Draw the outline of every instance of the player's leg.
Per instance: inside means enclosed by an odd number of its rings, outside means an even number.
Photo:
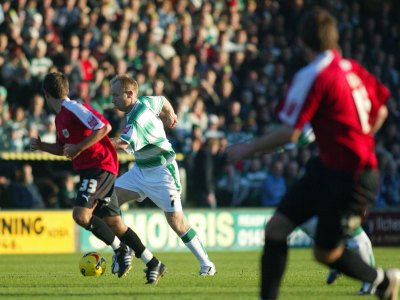
[[[372,246],[371,241],[361,226],[360,225],[354,232],[351,237],[347,238],[346,241],[346,245],[349,249],[353,249],[358,251],[360,255],[366,263],[373,267],[375,266],[375,260]]]
[[[309,220],[299,226],[300,229],[307,234],[310,238],[314,240],[315,236],[316,227],[317,227],[318,218],[316,217],[317,216],[313,217]],[[340,271],[339,271],[335,269],[330,269],[328,273],[327,278],[326,280],[327,284],[331,284],[341,275]]]
[[[119,206],[131,201],[139,201],[143,200],[139,193],[133,190],[126,188],[122,185],[124,181],[120,180],[122,181],[118,180],[122,177],[118,178],[116,182],[115,189],[118,200]]]
[[[361,220],[361,216],[344,214],[342,208],[348,206],[346,202],[349,198],[345,191],[351,189],[351,184],[338,175],[323,178],[328,176],[321,176],[321,187],[325,188],[326,192],[322,199],[318,209],[318,216],[319,218],[315,238],[314,254],[316,259],[320,262],[340,271],[349,276],[369,282],[373,282],[376,277],[376,271],[368,266],[357,253],[344,247],[344,242],[346,233],[351,232],[360,225]],[[341,190],[333,190],[337,186],[342,186]],[[348,220],[347,224],[343,224],[345,220]],[[330,191],[328,185],[332,186]]]
[[[174,161],[164,166],[148,171],[142,170],[144,175],[142,189],[146,195],[148,197],[160,208],[164,211],[168,224],[181,239],[198,260],[200,264],[200,275],[207,276],[213,276],[216,272],[215,266],[211,261],[202,243],[195,230],[188,225],[182,212],[181,193],[181,189],[179,171],[176,161]]]
[[[142,243],[140,239],[135,232],[123,224],[121,219],[121,224],[116,224],[119,235],[121,233],[121,240],[123,241],[133,249],[136,257],[141,259],[146,264],[147,268],[145,271],[148,284],[157,284],[158,280],[166,273],[166,266],[153,255]],[[129,201],[142,201],[146,196],[139,191],[138,185],[141,184],[143,178],[139,177],[135,172],[135,169],[132,169],[127,172],[117,179],[115,190],[118,200],[119,206]]]
[[[73,209],[73,218],[77,224],[91,232],[98,238],[106,244],[111,246],[115,250],[120,247],[120,241],[113,232],[102,219],[92,214],[93,210],[92,208],[80,207],[78,202],[77,205]],[[77,199],[79,202],[79,197]]]
[[[278,212],[276,212],[266,225],[265,232],[265,239],[264,250],[261,262],[261,299],[277,299],[278,297],[281,280],[283,276],[286,267],[288,250],[287,241],[287,237],[293,230],[295,226],[286,216]]]
[[[362,259],[368,264],[372,267],[375,267],[375,260],[374,256],[371,242],[368,236],[360,225],[352,234],[351,236],[346,239],[345,246],[350,249],[359,253]],[[358,295],[365,295],[371,293],[371,284],[367,282],[363,282]]]
[[[353,233],[351,237],[346,238],[345,245],[346,248],[354,251],[360,254],[361,258],[368,264],[372,267],[376,266],[375,265],[375,261],[373,253],[371,241],[364,231],[360,225]],[[340,275],[340,271],[334,269],[330,269],[326,280],[328,284],[332,284]],[[371,284],[367,282],[362,282],[361,287],[357,294],[361,295],[371,294]]]
[[[374,268],[375,263],[371,242],[369,238],[364,231],[360,225],[345,242],[345,247],[359,253],[364,261]],[[299,226],[308,236],[314,240],[318,217],[314,217]],[[330,269],[326,281],[328,284],[332,284],[340,275],[340,271],[334,269]],[[360,295],[365,294],[369,294],[371,289],[371,284],[367,282],[363,282],[360,291],[357,293]]]
[[[376,270],[365,263],[359,254],[347,248],[342,245],[328,250],[317,245],[314,248],[314,254],[316,259],[320,262],[340,271],[341,273],[359,280],[373,284],[381,290],[385,290],[390,284],[390,280],[387,274],[382,269]],[[400,273],[395,272],[399,279],[396,279],[396,285],[400,284]],[[393,299],[391,298],[381,298],[384,299]]]
[[[181,185],[178,165],[175,160],[171,163],[167,164],[165,168],[161,168],[164,189],[164,193],[159,194],[161,197],[156,201],[158,206],[163,209],[168,223],[188,248],[198,260],[200,264],[200,268],[199,275],[204,276],[214,276],[217,272],[215,265],[210,259],[199,237],[194,229],[188,224],[183,215],[181,199]]]
[[[305,233],[312,239],[314,239],[315,235],[315,231],[317,226],[318,220],[319,219],[315,216],[305,222],[300,225],[299,226],[300,229]]]
[[[103,220],[97,216],[93,214],[93,212],[97,204],[96,198],[98,192],[101,187],[102,182],[100,174],[103,172],[100,170],[83,170],[80,175],[81,179],[77,196],[73,210],[73,218],[77,224],[93,233],[98,238],[108,245],[109,245],[115,250],[120,247],[120,241],[113,232]],[[113,181],[112,175],[109,179]]]
[[[148,267],[155,267],[159,264],[159,260],[155,258],[153,254],[145,247],[136,233],[130,228],[123,223],[122,218],[115,219],[115,218],[112,219],[106,218],[106,221],[120,239],[130,247],[132,248],[136,257],[141,259]],[[142,199],[138,193],[134,191],[128,189],[122,188],[124,181],[125,183],[126,177],[121,180],[117,179],[116,185],[115,190],[118,201],[119,206],[129,201],[137,201]]]
[[[115,241],[119,241],[111,244],[118,262],[119,268],[118,273],[118,277],[121,277],[128,274],[128,273],[132,267],[132,252],[126,244],[121,241],[103,219],[106,216],[119,216],[121,215],[114,189],[115,175],[104,170],[90,169],[81,173],[83,179],[81,189],[80,187],[79,192],[86,196],[90,195],[90,198],[96,199],[96,206],[93,212],[93,218],[99,225],[101,221],[102,228],[98,232],[105,232],[106,228],[108,233],[112,232]]]
[[[104,242],[112,247],[118,258],[120,266],[118,276],[120,277],[127,274],[131,268],[131,253],[129,247],[122,242],[120,240],[102,218],[106,215],[109,216],[119,216],[120,212],[114,190],[115,175],[106,171],[97,169],[90,169],[81,171],[81,184],[79,189],[76,203],[78,207],[74,207],[73,214],[75,221],[79,224],[84,224],[86,229],[90,230],[93,234]],[[90,210],[90,216],[88,213]]]
[[[347,275],[353,278],[373,284],[373,288],[380,299],[396,299],[400,285],[400,271],[396,269],[389,270],[385,272],[381,269],[374,269],[365,262],[358,253],[345,248],[343,242],[345,235],[352,233],[361,223],[361,219],[360,212],[364,211],[366,206],[374,201],[377,189],[378,177],[376,172],[372,170],[362,171],[356,179],[350,174],[335,172],[328,170],[324,170],[320,185],[324,189],[323,201],[318,208],[318,215],[319,219],[316,234],[314,251],[315,257],[318,261],[338,270]],[[336,189],[338,185],[342,189]]]
[[[119,216],[114,216],[112,217],[105,217],[104,219],[108,225],[112,228],[114,232],[119,238],[123,242],[130,247],[133,251],[135,256],[143,261],[149,269],[154,269],[160,266],[163,270],[162,275],[165,273],[166,267],[154,256],[150,250],[145,247],[137,234],[130,228],[124,224],[122,218]],[[117,256],[113,256],[112,273],[118,273],[119,266],[113,258]],[[156,284],[159,278],[149,278],[147,283],[152,284]]]
[[[293,185],[293,186],[285,195],[281,201],[274,215],[266,225],[264,250],[261,263],[261,299],[276,299],[278,298],[281,281],[286,267],[288,250],[287,241],[288,236],[296,226],[303,223],[311,218],[313,214],[313,203],[312,199],[315,199],[314,194],[318,186],[312,184],[310,177],[306,175]]]
[[[177,210],[179,211],[169,212],[165,211],[165,215],[168,223],[170,226],[181,239],[188,248],[194,255],[198,260],[200,264],[200,270],[199,274],[203,276],[213,276],[216,272],[216,268],[213,262],[209,258],[207,253],[199,237],[194,229],[189,226],[184,217],[182,210]]]
[[[332,250],[336,255],[330,256],[333,252],[327,252],[321,249],[316,249],[315,253],[317,260],[331,267],[331,272],[336,269],[336,272],[343,273],[351,277],[362,280],[362,285],[358,295],[366,295],[374,293],[384,295],[380,299],[397,299],[397,293],[399,289],[400,281],[400,271],[396,269],[389,270],[384,272],[382,269],[375,269],[371,266],[369,264],[372,260],[365,261],[365,258],[360,256],[358,251],[356,252],[348,247],[342,247]],[[393,297],[396,293],[396,298],[391,298]],[[390,297],[387,296],[389,291]],[[329,259],[327,263],[327,258]]]

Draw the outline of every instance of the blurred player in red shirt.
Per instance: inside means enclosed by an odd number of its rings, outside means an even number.
[[[337,50],[339,37],[336,21],[325,9],[315,8],[304,17],[300,30],[300,35],[304,52],[309,63],[295,74],[286,96],[278,109],[278,116],[283,126],[251,142],[235,145],[227,150],[228,158],[234,162],[258,152],[269,152],[290,142],[296,142],[304,125],[310,123],[314,131],[319,150],[319,156],[310,159],[304,175],[285,195],[272,218],[266,226],[264,253],[262,260],[262,276],[261,299],[277,299],[281,280],[285,269],[287,257],[287,238],[294,228],[314,216],[318,216],[318,223],[315,236],[314,253],[316,260],[353,278],[372,283],[373,290],[380,299],[397,299],[400,282],[400,271],[396,269],[383,270],[373,268],[364,262],[358,254],[344,247],[344,237],[359,226],[363,220],[367,207],[373,204],[377,195],[379,178],[375,148],[374,135],[381,126],[387,116],[386,103],[389,97],[389,90],[354,60],[344,59]]]

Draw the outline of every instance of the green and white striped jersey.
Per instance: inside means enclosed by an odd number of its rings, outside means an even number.
[[[121,134],[120,139],[129,144],[126,150],[128,153],[134,155],[136,164],[142,168],[149,168],[164,165],[175,158],[175,153],[171,145],[166,136],[163,124],[161,120],[158,116],[162,109],[165,99],[163,96],[140,96],[130,112],[126,114],[127,123]]]

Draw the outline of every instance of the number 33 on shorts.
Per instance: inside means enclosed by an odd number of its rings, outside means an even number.
[[[91,194],[93,194],[96,192],[97,184],[98,184],[96,179],[83,179],[82,182],[81,186],[79,189],[79,191],[83,192],[86,191]]]

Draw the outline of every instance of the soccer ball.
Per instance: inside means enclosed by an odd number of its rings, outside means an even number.
[[[99,276],[103,275],[106,269],[106,261],[99,253],[95,252],[90,252],[83,255],[79,262],[79,269],[82,275],[85,276]]]

